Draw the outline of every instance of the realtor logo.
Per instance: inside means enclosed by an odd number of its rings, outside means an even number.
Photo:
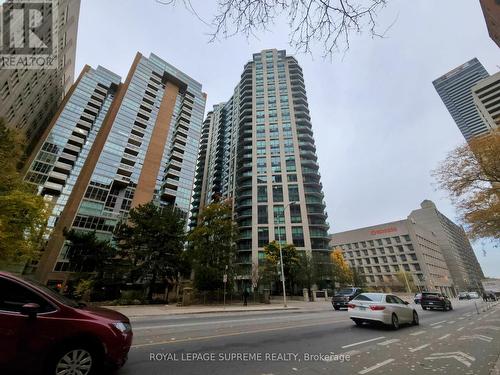
[[[0,0],[0,69],[57,69],[57,46],[58,42],[57,33],[57,18],[58,14],[57,5],[57,0],[4,0]]]

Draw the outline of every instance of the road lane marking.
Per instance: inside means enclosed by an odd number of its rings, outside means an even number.
[[[432,323],[431,322],[430,326],[434,326],[439,324],[447,322],[448,321],[444,320],[443,321]]]
[[[464,329],[466,327],[463,326],[459,328],[458,327],[457,331],[460,331]]]
[[[379,337],[378,337],[371,339],[359,342],[353,343],[348,345],[342,346],[343,349],[346,348],[359,345],[366,343],[375,341],[380,340],[386,338],[383,336]]]
[[[451,334],[447,334],[443,336],[442,335],[439,339],[438,337],[438,340],[442,340],[450,336],[451,336]]]
[[[353,357],[354,356],[362,353],[362,351],[356,350],[350,350],[352,351],[345,352],[340,355],[344,357],[345,358],[347,356]],[[333,352],[331,352],[331,354],[336,354]]]
[[[398,339],[391,339],[389,340],[388,340],[378,343],[378,345],[386,346],[390,344],[395,343],[401,341]]]
[[[456,322],[455,320],[451,320],[453,321],[449,321],[448,324],[452,324]]]
[[[414,352],[421,350],[429,346],[431,344],[429,343],[427,344],[425,344],[415,348],[410,348],[409,351],[413,353]]]
[[[421,334],[423,334],[427,331],[424,330],[423,331],[419,331],[414,333],[409,334],[412,336],[417,336]]]
[[[436,326],[432,327],[434,328],[440,328],[444,326],[442,325],[438,325]]]
[[[390,363],[394,361],[396,359],[392,359],[392,358],[379,363],[373,366],[360,371],[357,373],[361,375],[366,374],[381,367]]]
[[[427,360],[444,359],[453,358],[460,362],[468,367],[469,367],[471,366],[471,362],[475,361],[475,358],[465,353],[461,352],[449,352],[447,353],[434,353],[429,357],[427,357],[423,358]]]
[[[476,339],[487,342],[491,342],[493,339],[492,337],[476,334],[475,334],[471,336],[463,336],[458,339],[461,340],[472,340]]]
[[[350,321],[350,319],[343,320],[309,324],[303,325],[291,325],[280,327],[266,329],[247,331],[243,331],[224,334],[217,335],[203,336],[191,338],[184,339],[180,339],[175,341],[164,341],[144,343],[140,344],[132,345],[131,348],[136,348],[152,346],[164,345],[168,345],[168,344],[204,340],[226,337],[237,336],[248,334],[261,333],[277,331],[289,329],[303,328],[307,327],[318,326],[337,323],[346,322]]]
[[[465,319],[465,317],[460,317],[457,319],[461,320]]]
[[[476,327],[472,329],[492,329],[496,331],[500,330],[500,327],[496,326],[478,326],[480,327]]]

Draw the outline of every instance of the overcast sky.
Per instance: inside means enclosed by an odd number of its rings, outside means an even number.
[[[354,37],[349,51],[330,60],[323,60],[319,49],[314,56],[295,54],[303,68],[330,224],[330,233],[403,219],[425,199],[433,200],[441,212],[456,222],[456,212],[443,191],[436,191],[430,172],[447,153],[464,139],[431,84],[434,79],[476,56],[491,74],[500,70],[500,51],[488,35],[479,2],[474,0],[407,1],[403,0],[389,0],[389,5],[381,11],[378,21],[382,29],[394,23],[383,39],[372,39],[368,34]],[[86,63],[94,67],[101,65],[125,77],[137,50],[147,56],[153,52],[200,82],[208,96],[206,112],[215,104],[228,99],[239,80],[244,65],[254,53],[267,48],[286,49],[289,54],[296,52],[288,45],[288,29],[286,20],[278,20],[271,31],[249,40],[241,36],[208,44],[210,29],[182,7],[162,6],[154,0],[82,0],[78,40],[76,74]],[[473,245],[486,277],[500,277],[500,249],[478,242]],[[191,0],[199,14],[208,19],[213,12],[215,0]]]

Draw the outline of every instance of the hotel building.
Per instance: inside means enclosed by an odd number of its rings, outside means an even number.
[[[67,246],[63,233],[64,229],[95,231],[100,239],[110,239],[117,223],[127,218],[128,210],[154,200],[159,205],[174,205],[184,211],[187,217],[189,212],[195,168],[206,97],[199,83],[153,54],[148,58],[138,53],[124,83],[119,76],[100,66],[96,69],[86,66],[69,92],[42,137],[26,167],[25,180],[37,186],[38,192],[45,197],[51,208],[51,214],[48,223],[48,238],[36,270],[37,276],[42,282],[57,283],[65,280],[72,266],[66,257]]]

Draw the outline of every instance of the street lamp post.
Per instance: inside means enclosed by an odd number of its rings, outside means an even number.
[[[283,303],[285,308],[287,307],[285,281],[284,269],[282,252],[281,237],[281,231],[279,227],[278,228],[278,241],[280,257],[281,272],[281,276],[283,293]],[[287,204],[284,208],[283,212],[283,216],[284,222],[286,221],[285,217],[285,213],[286,209],[287,208],[293,204],[297,204],[299,202],[292,201]]]

